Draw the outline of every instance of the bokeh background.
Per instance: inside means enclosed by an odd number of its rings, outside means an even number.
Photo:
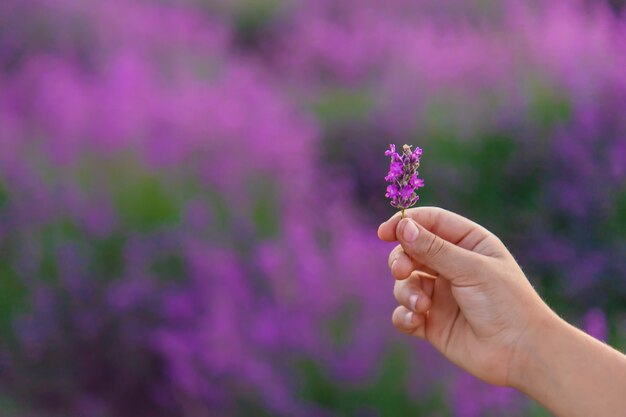
[[[390,323],[393,283],[386,266],[390,245],[377,241],[376,229],[393,211],[384,197],[387,158],[383,154],[389,142],[423,147],[421,204],[441,206],[470,217],[498,234],[513,252],[542,296],[567,320],[619,348],[626,348],[626,24],[621,1],[378,0],[1,0],[0,5],[0,415],[12,417],[307,416],[548,416],[547,411],[510,389],[489,387],[450,365],[426,344],[396,334]]]

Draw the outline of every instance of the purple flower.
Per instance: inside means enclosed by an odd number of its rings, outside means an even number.
[[[399,195],[399,191],[396,185],[389,185],[386,190],[387,192],[385,196],[389,198],[394,198],[398,196]]]
[[[385,178],[386,182],[390,182],[396,179],[401,176],[402,176],[403,172],[403,166],[404,166],[402,162],[392,162],[390,166],[390,170],[388,174]]]
[[[418,170],[423,149],[417,147],[413,152],[410,145],[404,145],[402,155],[397,153],[395,145],[390,144],[390,148],[385,153],[391,160],[389,173],[385,178],[386,181],[392,184],[387,187],[387,192],[385,196],[391,199],[391,206],[404,210],[416,204],[420,197],[416,193],[417,189],[423,187],[424,183],[423,179],[418,178]]]
[[[410,181],[410,185],[416,189],[423,187],[424,187],[424,180],[420,178],[417,177],[418,173],[417,173],[412,176]]]
[[[400,192],[400,196],[404,199],[410,199],[413,194],[415,191],[415,189],[410,185],[405,185]]]

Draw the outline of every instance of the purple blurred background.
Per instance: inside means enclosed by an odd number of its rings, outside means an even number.
[[[489,387],[455,368],[425,344],[396,334],[389,320],[395,306],[386,255],[392,246],[376,240],[376,227],[394,212],[384,197],[387,160],[383,154],[389,143],[418,145],[425,150],[420,171],[426,182],[420,202],[460,212],[496,232],[515,254],[539,292],[558,313],[596,337],[626,348],[626,22],[620,1],[596,1],[326,0],[1,0],[0,5],[0,415],[9,417],[310,416],[548,416],[548,412],[510,389]]]

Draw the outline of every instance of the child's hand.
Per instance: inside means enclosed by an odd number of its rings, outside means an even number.
[[[523,356],[530,339],[537,336],[543,322],[555,316],[535,292],[511,254],[497,237],[479,225],[454,213],[434,207],[421,207],[406,211],[404,220],[397,214],[379,227],[378,234],[382,240],[401,242],[389,255],[389,264],[392,274],[396,279],[394,294],[400,305],[393,313],[393,323],[401,331],[427,340],[450,360],[485,381],[500,385],[514,385],[522,367]]]
[[[511,255],[499,239],[482,227],[458,215],[438,208],[422,207],[406,211],[407,218],[401,220],[399,213],[381,225],[378,232],[380,239],[401,242],[389,255],[389,264],[396,281],[394,293],[401,306],[393,312],[393,322],[400,331],[426,339],[449,359],[476,376],[493,384],[513,386],[535,399],[558,416],[576,417],[601,416],[623,416],[626,408],[626,356],[582,332],[559,318],[538,296]]]

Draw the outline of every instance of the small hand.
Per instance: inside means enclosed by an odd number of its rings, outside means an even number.
[[[389,258],[391,273],[397,279],[393,293],[400,305],[393,313],[393,323],[400,331],[425,339],[454,363],[487,382],[499,385],[510,385],[519,366],[519,347],[525,343],[528,335],[537,331],[542,321],[553,314],[534,290],[511,254],[497,237],[479,225],[459,215],[435,207],[421,207],[406,211],[404,220],[397,214],[379,227],[378,235],[384,241],[399,241],[399,245],[391,251]]]

